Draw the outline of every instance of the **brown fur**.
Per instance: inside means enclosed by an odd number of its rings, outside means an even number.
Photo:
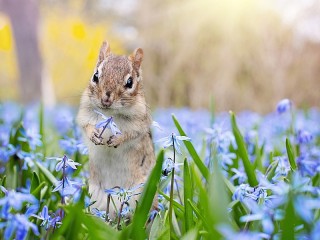
[[[146,181],[148,175],[155,163],[155,158],[152,140],[150,133],[150,128],[152,121],[150,113],[145,101],[143,90],[141,72],[141,64],[143,57],[143,51],[139,47],[131,56],[118,56],[111,53],[108,43],[104,42],[100,50],[99,57],[94,73],[98,72],[99,78],[97,83],[91,79],[88,87],[83,94],[77,119],[78,123],[82,127],[89,150],[90,173],[89,186],[89,191],[92,195],[92,201],[97,201],[94,206],[103,211],[106,207],[106,195],[103,190],[113,187],[119,186],[127,189]],[[96,129],[95,125],[102,118],[93,110],[97,110],[109,117],[113,116],[115,122],[122,133],[121,135],[112,136],[111,132],[108,130],[103,133],[102,138],[97,137],[100,135],[101,129]],[[131,89],[125,87],[128,77],[132,77],[133,84]]]

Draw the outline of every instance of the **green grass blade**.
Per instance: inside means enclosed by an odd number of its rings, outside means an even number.
[[[49,239],[83,239],[84,236],[87,235],[87,239],[103,240],[106,239],[116,239],[114,240],[120,239],[120,233],[111,227],[107,225],[104,221],[94,216],[85,214],[82,208],[83,202],[75,205],[65,206],[65,218],[63,219],[63,223],[59,229],[55,230],[54,235]]]
[[[195,213],[198,218],[202,220],[203,223],[208,230],[209,226],[207,219],[206,219],[204,214],[202,214],[195,204],[188,199],[187,201],[190,205],[192,209]]]
[[[41,197],[41,190],[47,185],[45,184],[47,183],[43,182],[36,187],[36,188],[31,191],[30,191],[32,195],[34,195],[39,201]]]
[[[188,199],[192,201],[193,197],[193,190],[192,183],[188,163],[186,158],[184,161],[184,200],[185,214],[184,218],[185,226],[185,231],[188,232],[193,226],[194,225],[193,220],[193,214],[191,206],[188,203],[187,205],[187,201]]]
[[[1,184],[0,185],[6,187],[6,179],[7,179],[5,174],[2,178],[1,176]]]
[[[245,170],[246,174],[248,178],[248,183],[253,187],[258,185],[258,182],[255,174],[254,169],[249,159],[245,143],[244,142],[243,136],[242,136],[240,131],[237,125],[234,113],[232,112],[230,112],[231,118],[231,122],[233,133],[235,137],[236,141],[238,147],[237,152],[242,160]]]
[[[281,223],[282,233],[281,239],[284,240],[291,239],[295,239],[295,235],[294,231],[296,219],[292,196],[293,195],[289,194],[289,200],[285,211],[285,215],[284,218]]]
[[[256,141],[255,148],[255,154],[256,158],[253,165],[254,165],[254,168],[259,170],[259,171],[263,172],[264,168],[263,169],[263,164],[262,160],[264,151],[264,146],[263,144],[261,148],[259,148],[258,141]]]
[[[135,213],[133,217],[131,235],[132,239],[145,239],[146,237],[144,227],[148,217],[149,212],[151,208],[157,190],[157,186],[159,182],[161,175],[162,170],[162,166],[164,159],[164,152],[165,151],[161,150],[157,158],[156,164],[149,177],[145,186]]]
[[[42,143],[43,143],[41,147],[42,149],[42,153],[43,151],[44,156],[46,156],[46,143],[45,134],[44,117],[44,106],[43,102],[41,102],[39,108],[39,132],[41,136]]]
[[[184,209],[183,205],[182,205],[176,201],[174,199],[173,201],[173,206],[184,214]],[[164,198],[165,199],[168,201],[170,201],[170,197],[160,190],[159,189],[159,194],[161,194]]]
[[[208,190],[209,204],[208,209],[209,213],[210,221],[214,228],[210,230],[212,235],[213,239],[221,239],[221,234],[217,231],[216,227],[225,224],[229,224],[228,217],[227,206],[228,208],[229,201],[225,186],[224,177],[221,172],[221,170],[217,159],[214,160],[213,167],[214,171],[210,178]]]
[[[55,185],[57,181],[56,179],[50,171],[39,162],[38,161],[34,161],[34,162],[37,166],[41,172],[46,178],[50,182],[54,185]]]
[[[198,230],[199,229],[195,228],[191,230],[184,235],[181,239],[182,240],[192,240],[197,239],[198,234]]]
[[[230,180],[223,176],[223,180],[227,188],[230,192],[232,195],[235,191],[235,187],[230,181]]]
[[[291,144],[288,138],[286,138],[286,148],[289,161],[290,165],[293,170],[296,170],[297,168],[297,166],[295,160],[293,149]]]
[[[193,159],[195,163],[199,169],[202,175],[208,180],[209,176],[209,171],[207,167],[205,165],[200,158],[191,142],[187,141],[183,141],[189,153]],[[185,136],[186,136],[186,134],[182,128],[176,117],[173,114],[172,116],[173,120],[176,127],[179,132],[180,135]]]
[[[36,172],[33,172],[32,180],[31,181],[30,192],[31,192],[39,186],[40,182],[39,178]]]

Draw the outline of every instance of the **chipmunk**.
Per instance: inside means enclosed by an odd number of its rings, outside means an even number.
[[[91,200],[96,202],[91,206],[100,210],[106,210],[107,204],[107,195],[104,190],[116,187],[120,187],[128,189],[146,181],[149,174],[155,163],[155,156],[150,127],[152,123],[152,119],[147,105],[145,100],[142,82],[142,76],[141,63],[143,59],[143,50],[140,48],[136,49],[130,56],[119,56],[111,53],[109,43],[103,42],[100,51],[97,63],[92,77],[87,87],[82,95],[79,110],[77,117],[77,122],[83,131],[86,145],[88,146],[90,175],[89,180],[89,192],[91,195]],[[96,111],[112,118],[122,133],[114,136],[109,129],[105,129],[100,138],[101,130],[94,126],[102,119]],[[110,205],[110,214],[115,214],[112,202]],[[120,205],[115,196],[114,200],[118,211]],[[130,203],[132,208],[133,202],[139,198],[137,195]]]

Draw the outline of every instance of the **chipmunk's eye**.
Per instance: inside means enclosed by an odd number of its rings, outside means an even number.
[[[96,71],[93,76],[92,80],[93,82],[98,83],[99,80],[98,75],[98,71]]]
[[[131,78],[130,76],[127,80],[125,87],[128,88],[132,88],[133,82],[132,76]]]

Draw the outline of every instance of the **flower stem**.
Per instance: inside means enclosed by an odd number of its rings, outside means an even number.
[[[173,228],[172,224],[172,220],[173,204],[173,195],[174,183],[175,165],[175,152],[174,137],[172,133],[173,152],[173,162],[174,162],[172,171],[171,180],[170,197],[169,213],[169,217],[170,233],[170,239],[172,239]]]
[[[108,123],[104,125],[102,130],[100,134],[99,133],[99,138],[101,138],[103,133],[104,133],[105,130],[112,119],[113,118],[112,116],[110,121],[108,121]]]
[[[123,207],[125,203],[126,202],[122,202],[120,207],[118,219],[117,225],[117,229],[120,230],[120,225],[121,215],[123,208]]]
[[[109,212],[110,202],[111,194],[108,194],[107,201],[107,205],[106,212],[105,221],[108,222],[109,220],[109,216],[108,218]]]
[[[66,171],[65,173],[66,165],[66,157],[64,154],[63,160],[62,175],[62,189],[61,204],[65,204],[64,191],[65,185]],[[62,220],[62,217],[61,218]]]

